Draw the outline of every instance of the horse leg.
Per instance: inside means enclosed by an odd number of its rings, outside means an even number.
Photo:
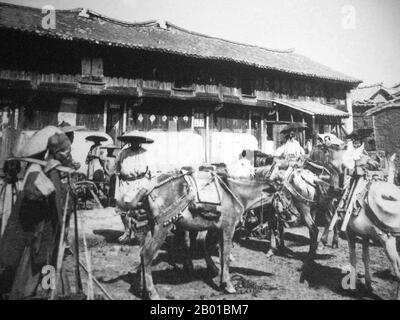
[[[236,290],[233,285],[231,281],[229,270],[229,266],[232,244],[232,240],[235,228],[233,223],[233,227],[225,228],[222,232],[222,236],[220,239],[220,262],[221,266],[220,273],[220,278],[221,282],[220,283],[221,289],[225,290],[228,293],[232,294],[236,292]]]
[[[118,238],[119,242],[124,243],[126,243],[130,241],[131,237],[131,229],[129,221],[129,217],[128,217],[126,212],[121,212],[120,214],[122,222],[124,226],[124,234]]]
[[[380,236],[380,241],[383,242],[386,254],[387,255],[395,273],[395,275],[397,279],[398,284],[397,289],[397,294],[396,296],[397,300],[400,300],[400,259],[396,246],[396,237],[395,237],[391,235],[385,235],[385,237]]]
[[[329,230],[329,226],[325,226],[324,229],[323,233],[320,240],[323,245],[323,247],[324,247],[328,246]]]
[[[310,246],[308,255],[306,259],[305,264],[311,263],[314,261],[318,246],[318,235],[319,231],[317,225],[316,225],[314,217],[311,212],[311,209],[304,204],[302,204],[301,207],[303,213],[304,220],[309,230],[310,242]]]
[[[333,229],[333,235],[332,244],[332,248],[338,248],[339,246],[339,235],[338,230],[339,232],[338,228],[337,224],[336,224]]]
[[[284,227],[283,223],[279,223],[278,221],[277,237],[278,251],[280,253],[284,253],[287,251],[291,252],[291,250],[287,248],[286,248],[284,240]]]
[[[188,231],[184,232],[184,239],[183,239],[185,255],[183,265],[183,270],[189,274],[192,274],[194,270],[193,261],[193,257],[195,244],[197,236],[197,232],[193,231]]]
[[[276,219],[271,219],[268,223],[270,227],[270,247],[267,253],[267,258],[271,257],[277,253],[279,254],[283,254],[286,250],[286,249],[283,237],[284,230],[283,229],[283,224],[281,223]]]
[[[356,267],[357,263],[356,248],[356,236],[348,230],[346,233],[348,241],[349,251],[349,255],[351,268],[350,273],[350,278],[351,290],[355,290],[356,289],[357,271]]]
[[[307,256],[303,263],[300,279],[301,284],[305,279],[306,281],[307,276],[312,270],[311,268],[314,263],[316,253],[318,246],[318,229],[311,214],[310,208],[305,205],[306,204],[301,204],[299,207],[303,215],[304,221],[308,229],[309,229],[310,245],[309,251]]]
[[[324,228],[323,234],[322,235],[320,241],[323,245],[323,247],[324,247],[328,246],[329,230],[329,224],[332,218],[330,214],[329,208],[324,208],[321,210],[324,210],[326,222],[327,224]]]
[[[171,227],[164,227],[160,225],[156,225],[153,230],[153,234],[149,231],[146,236],[143,247],[141,249],[140,255],[141,259],[142,275],[143,287],[144,295],[147,295],[149,299],[154,300],[160,300],[160,296],[156,290],[153,281],[151,271],[151,265],[164,241],[165,241],[167,234]]]
[[[365,271],[365,285],[368,291],[371,292],[373,291],[372,287],[372,283],[371,278],[369,267],[370,258],[369,253],[369,239],[368,237],[364,237],[363,239],[362,248],[363,248],[362,255]]]
[[[214,276],[218,274],[219,273],[219,269],[218,268],[215,264],[212,258],[211,253],[213,249],[214,249],[216,244],[215,241],[215,237],[213,233],[213,231],[202,231],[204,232],[200,232],[199,237],[200,242],[204,252],[204,256],[207,267],[207,269],[210,275]]]

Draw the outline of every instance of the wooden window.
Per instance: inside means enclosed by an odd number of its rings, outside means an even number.
[[[81,59],[82,73],[82,78],[87,81],[102,81],[103,75],[103,62],[102,58],[91,58],[85,57]]]
[[[175,88],[186,89],[194,89],[194,80],[193,71],[191,67],[187,66],[184,65],[175,72],[175,77],[174,86]]]
[[[245,95],[250,96],[254,96],[254,84],[252,80],[250,79],[242,79],[241,86],[242,94]]]

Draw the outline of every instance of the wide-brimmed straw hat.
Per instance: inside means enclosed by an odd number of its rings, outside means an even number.
[[[33,134],[33,136],[25,142],[22,146],[15,154],[16,157],[30,157],[46,151],[48,147],[48,139],[57,133],[60,134],[64,134],[60,128],[53,126],[47,126]]]
[[[130,132],[116,138],[122,142],[132,144],[149,144],[154,142],[155,141],[142,135],[137,131],[132,131],[134,132]]]
[[[108,140],[107,138],[101,135],[90,135],[86,137],[85,140],[92,142],[99,143],[99,142],[103,142]]]
[[[80,131],[85,129],[85,126],[73,126],[68,123],[68,122],[63,121],[57,126],[65,133],[77,131]]]

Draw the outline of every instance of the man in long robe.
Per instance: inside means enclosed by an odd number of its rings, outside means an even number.
[[[51,287],[43,286],[42,282],[44,266],[50,266],[56,269],[57,252],[63,218],[63,209],[66,193],[61,181],[60,172],[57,168],[61,165],[72,166],[71,149],[71,143],[64,133],[53,127],[49,126],[41,130],[51,132],[47,142],[46,150],[36,149],[37,153],[23,155],[39,160],[45,160],[45,167],[33,161],[27,168],[19,194],[13,211],[8,222],[5,232],[0,244],[0,292],[8,295],[9,299],[49,298]],[[35,134],[28,143],[35,144]],[[68,286],[65,277],[62,285]]]
[[[288,135],[286,143],[280,147],[276,150],[275,155],[276,157],[283,158],[287,160],[291,163],[296,163],[299,159],[300,161],[301,157],[305,155],[305,151],[304,150],[296,139],[295,134],[292,130]]]

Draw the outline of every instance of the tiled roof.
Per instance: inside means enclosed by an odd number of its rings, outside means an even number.
[[[366,111],[364,115],[366,116],[370,116],[387,109],[392,108],[400,108],[400,98],[396,98],[384,104],[381,104],[370,109]]]
[[[331,117],[348,118],[349,114],[334,107],[330,105],[326,105],[315,101],[309,101],[295,100],[295,101],[283,99],[274,99],[273,102],[284,105],[290,108],[312,115],[321,116]]]
[[[380,92],[384,95],[386,99],[391,99],[396,91],[396,89],[383,86],[383,83],[376,83],[378,84],[374,84],[366,86],[362,86],[352,90],[352,97],[354,102],[373,102],[374,97]]]
[[[26,7],[0,3],[0,28],[14,29],[39,35],[74,41],[80,40],[98,44],[164,52],[196,58],[219,60],[223,60],[264,69],[274,70],[291,74],[335,81],[352,85],[357,85],[361,81],[331,69],[291,50],[274,50],[251,45],[243,44],[191,32],[167,23],[166,28],[162,28],[159,24],[154,21],[143,23],[128,23],[109,18],[89,10],[77,9],[56,11],[56,29],[42,29],[42,19],[45,15],[37,8]]]

